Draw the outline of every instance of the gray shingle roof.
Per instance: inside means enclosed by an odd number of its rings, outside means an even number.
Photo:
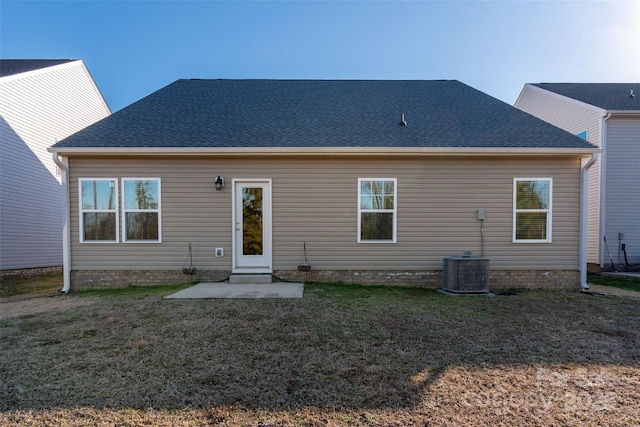
[[[0,59],[0,77],[3,77],[26,72],[49,67],[69,62],[76,61],[73,59]]]
[[[636,110],[640,111],[640,83],[541,83],[532,85],[606,110],[632,111]],[[630,96],[632,90],[634,97]]]
[[[54,150],[66,148],[273,148],[447,148],[566,148],[591,150],[593,146],[578,138],[462,83],[451,80],[444,81],[258,80],[179,80],[171,84],[56,144]],[[401,113],[405,114],[407,126],[400,126]]]

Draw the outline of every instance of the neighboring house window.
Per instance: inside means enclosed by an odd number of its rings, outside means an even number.
[[[358,185],[359,190],[358,199],[358,242],[363,243],[396,243],[397,185],[397,178],[358,178]]]
[[[525,242],[529,243],[542,242],[551,242],[552,206],[552,178],[514,178],[514,201],[513,242]]]
[[[105,178],[93,179],[85,179],[81,178],[79,181],[80,203],[80,242],[108,242],[112,243],[118,241],[118,217],[117,213],[118,209],[117,180]]]
[[[123,241],[128,242],[161,242],[161,212],[160,207],[161,183],[159,178],[122,178],[122,185],[123,225]]]
[[[586,141],[587,139],[588,141],[588,134],[587,130],[585,130],[575,135],[578,136],[580,138],[581,138]]]

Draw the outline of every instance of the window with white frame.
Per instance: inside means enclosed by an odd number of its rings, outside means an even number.
[[[397,194],[397,178],[358,178],[358,243],[396,243]]]
[[[94,179],[86,178],[79,179],[80,232],[80,242],[107,242],[111,243],[118,242],[118,195],[117,180],[109,178],[98,178]]]
[[[123,241],[128,242],[161,242],[161,182],[160,178],[122,178],[123,233]]]
[[[520,242],[535,243],[538,242],[551,242],[552,214],[552,178],[514,178],[513,203],[514,207],[513,230],[513,242]]]

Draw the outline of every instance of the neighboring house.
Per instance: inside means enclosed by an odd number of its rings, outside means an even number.
[[[579,287],[580,201],[582,162],[599,149],[579,138],[459,82],[446,81],[179,80],[55,145],[49,150],[59,155],[69,199],[68,260],[64,288],[223,279],[234,273],[271,273],[284,279],[440,286],[444,257],[470,252],[491,258],[491,287]],[[310,272],[298,271],[305,245]],[[183,276],[183,268],[190,269],[189,246],[196,276]]]
[[[1,59],[0,65],[0,269],[7,273],[14,270],[58,266],[63,265],[62,215],[63,211],[62,198],[61,176],[47,148],[56,142],[109,115],[110,111],[82,60],[66,59]]]
[[[602,158],[589,172],[589,219],[588,262],[598,267],[611,268],[611,258],[618,268],[625,267],[624,251],[630,265],[640,264],[640,87],[640,83],[601,83],[543,83],[525,85],[515,104],[516,107],[580,137],[602,148]]]

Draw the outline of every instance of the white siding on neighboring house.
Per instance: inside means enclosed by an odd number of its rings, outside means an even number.
[[[110,111],[83,62],[79,60],[63,64],[0,78],[0,270],[62,265],[62,211],[60,175],[47,149],[56,142],[109,115]]]
[[[480,222],[475,216],[478,209],[485,209],[485,255],[491,258],[492,269],[517,270],[578,270],[580,158],[574,157],[475,157],[375,158],[234,158],[199,157],[97,158],[77,156],[70,159],[70,189],[72,270],[180,270],[187,259],[189,242],[193,247],[193,260],[195,268],[207,270],[230,270],[232,259],[232,179],[268,178],[272,180],[273,240],[273,270],[295,270],[302,257],[303,246],[306,242],[308,259],[316,270],[441,270],[443,256],[460,255],[467,249],[479,256],[481,249]],[[80,178],[159,177],[162,181],[162,243],[81,243],[79,233],[78,183]],[[517,177],[544,177],[553,179],[553,238],[551,243],[512,243],[513,181]],[[379,244],[357,242],[358,178],[397,178],[397,243]],[[224,176],[228,186],[217,192],[213,183],[217,175]],[[223,247],[226,256],[216,259],[214,250]]]
[[[620,244],[625,242],[630,264],[640,264],[640,120],[640,116],[633,119],[613,118],[608,121],[607,126],[608,132],[607,141],[606,176],[604,181],[606,190],[605,211],[605,218],[606,224],[604,232],[607,238],[609,248],[616,263],[624,264],[624,257],[620,250]],[[619,233],[624,233],[624,241],[619,241]]]
[[[514,106],[530,114],[569,132],[575,135],[587,131],[587,141],[600,147],[602,138],[601,122],[604,110],[556,94],[530,85],[526,85]],[[592,263],[599,263],[599,257],[601,244],[600,239],[600,210],[601,162],[596,162],[589,170],[588,237],[587,262]]]

